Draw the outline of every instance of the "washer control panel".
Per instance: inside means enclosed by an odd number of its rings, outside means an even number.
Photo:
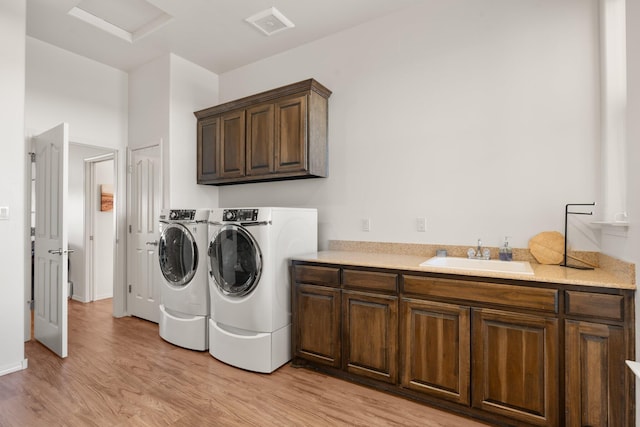
[[[259,209],[225,209],[223,212],[223,220],[226,221],[240,222],[251,221],[257,221]]]
[[[195,219],[195,215],[196,211],[194,210],[171,210],[169,213],[169,220],[188,220],[192,221]]]

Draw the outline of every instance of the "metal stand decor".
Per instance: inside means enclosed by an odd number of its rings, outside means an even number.
[[[567,264],[567,233],[568,229],[567,224],[568,215],[593,215],[593,212],[570,212],[569,209],[570,206],[595,206],[596,204],[594,201],[593,203],[579,204],[566,204],[565,208],[564,227],[564,253],[562,266],[570,268],[585,270],[593,270],[593,267],[570,265]]]

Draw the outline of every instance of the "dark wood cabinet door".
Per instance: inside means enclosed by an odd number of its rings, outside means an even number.
[[[473,309],[473,345],[472,403],[474,407],[534,425],[549,426],[558,426],[558,403],[559,399],[558,384],[558,334],[557,319],[486,309]]]
[[[628,388],[625,381],[625,355],[624,332],[622,327],[578,321],[566,320],[565,325],[565,386],[566,426],[630,426],[625,409],[625,392]]]
[[[302,358],[313,362],[338,368],[341,366],[341,337],[340,332],[341,322],[341,307],[340,288],[335,288],[305,284],[297,284],[295,288],[293,321],[294,329],[294,356]]]
[[[247,109],[246,114],[246,175],[250,176],[271,174],[274,170],[274,104],[268,103]]]
[[[351,291],[343,291],[343,336],[345,364],[346,370],[351,373],[395,384],[398,379],[397,351],[398,347],[398,297]]]
[[[278,101],[275,105],[275,172],[287,172],[304,171],[308,169],[307,145],[307,95],[296,96]]]
[[[221,116],[220,121],[220,157],[221,161],[219,175],[222,178],[229,178],[245,176],[245,112],[244,110],[227,113]]]
[[[401,335],[403,339],[402,345],[401,386],[436,397],[462,404],[468,405],[470,397],[470,307],[411,299],[403,299],[401,305]]]
[[[197,183],[205,183],[211,180],[218,178],[218,168],[219,154],[218,150],[219,142],[219,126],[220,122],[219,117],[213,117],[198,121],[197,132]]]

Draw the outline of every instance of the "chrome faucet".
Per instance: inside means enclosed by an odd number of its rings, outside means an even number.
[[[470,248],[468,249],[467,254],[469,259],[473,259],[490,260],[490,250],[487,248],[483,248],[481,239],[479,238],[477,242],[477,246],[476,249]]]

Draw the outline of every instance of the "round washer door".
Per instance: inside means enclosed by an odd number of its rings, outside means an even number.
[[[198,264],[198,250],[196,242],[192,234],[186,227],[178,223],[173,224],[168,224],[163,230],[160,237],[158,250],[160,267],[162,273],[166,280],[172,285],[179,287],[186,286],[192,279],[196,272]]]
[[[209,262],[209,273],[219,290],[226,295],[240,297],[248,294],[254,290],[258,283],[262,269],[262,257],[260,249],[252,235],[242,226],[229,224],[222,226],[210,241],[208,250]]]

